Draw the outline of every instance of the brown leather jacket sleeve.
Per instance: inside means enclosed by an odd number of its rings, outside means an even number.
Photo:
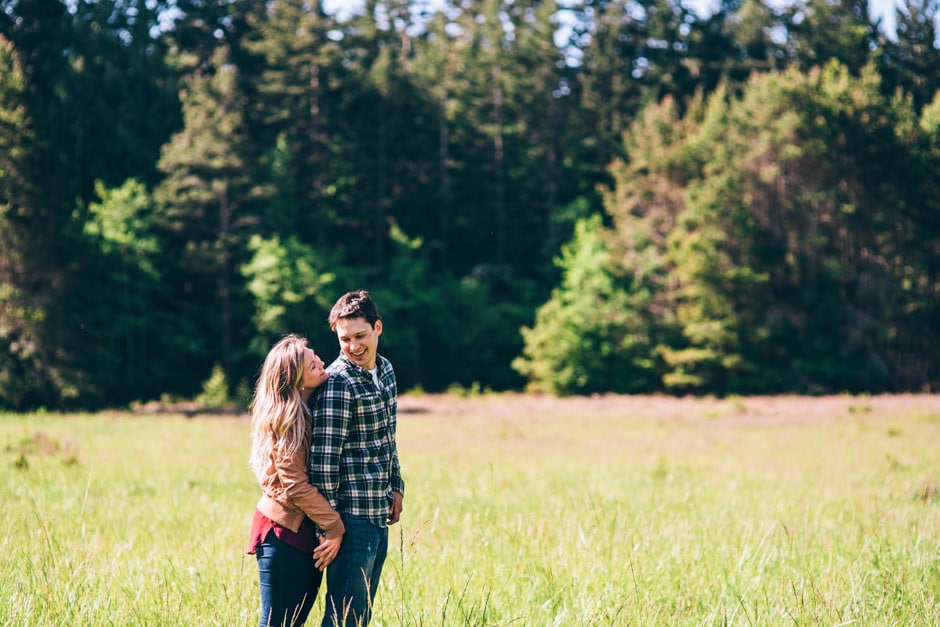
[[[309,441],[305,439],[304,445],[297,450],[293,455],[277,455],[274,460],[277,475],[285,497],[293,506],[302,511],[322,529],[328,538],[334,538],[342,535],[346,531],[339,515],[316,487],[310,484],[307,472],[307,456],[309,452]]]

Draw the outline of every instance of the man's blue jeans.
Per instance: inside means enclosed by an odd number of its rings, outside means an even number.
[[[261,603],[260,627],[274,627],[303,625],[315,601],[322,579],[322,572],[315,568],[312,556],[284,543],[276,537],[273,529],[256,549],[259,576]]]
[[[365,627],[371,619],[372,607],[388,548],[388,528],[375,526],[363,518],[341,515],[346,531],[337,557],[329,565],[326,572],[327,588],[325,599],[325,612],[321,627]]]

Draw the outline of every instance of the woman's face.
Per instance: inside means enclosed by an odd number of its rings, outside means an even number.
[[[301,381],[301,386],[307,389],[314,389],[323,383],[329,377],[329,373],[324,370],[324,362],[317,356],[313,350],[308,347],[304,349],[303,369],[303,373]]]

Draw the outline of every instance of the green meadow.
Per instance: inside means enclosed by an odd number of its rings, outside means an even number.
[[[377,602],[375,625],[940,625],[940,396],[688,399],[649,397],[553,398],[521,395],[472,396],[410,396],[401,398],[398,441],[406,488],[402,523],[391,528],[391,548]],[[259,491],[247,467],[248,427],[246,418],[103,413],[0,415],[0,625],[257,625],[257,574],[253,556],[244,555],[250,518]]]

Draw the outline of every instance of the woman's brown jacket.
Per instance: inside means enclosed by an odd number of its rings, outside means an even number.
[[[310,450],[309,436],[304,439],[303,444],[292,456],[277,450],[273,454],[265,476],[260,483],[263,494],[257,505],[257,509],[272,521],[295,532],[299,530],[305,516],[311,518],[330,540],[344,534],[345,528],[339,515],[315,486],[310,484],[307,472],[307,458]]]

